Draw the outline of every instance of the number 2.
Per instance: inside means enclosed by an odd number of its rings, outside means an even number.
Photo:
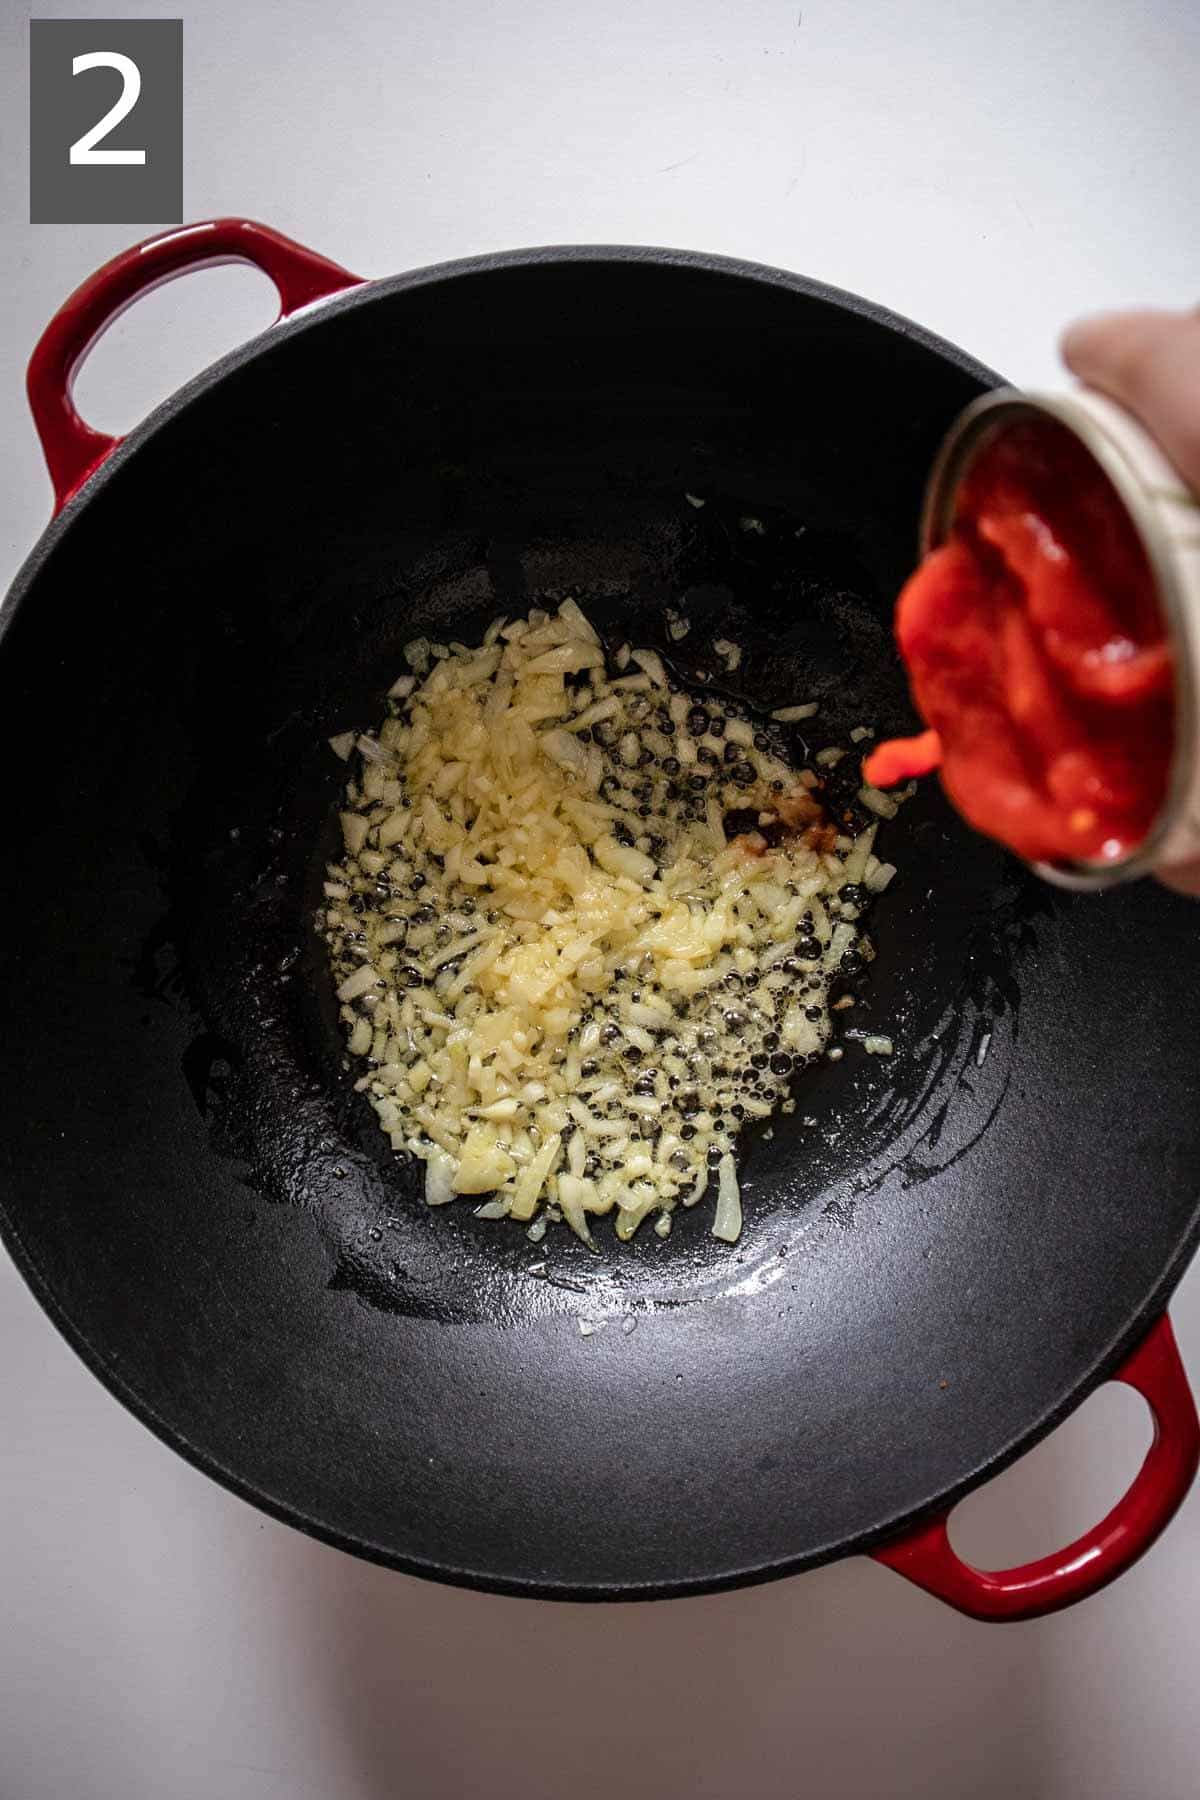
[[[93,147],[118,125],[133,110],[140,96],[141,76],[138,66],[130,57],[115,51],[96,51],[76,56],[72,61],[72,75],[97,67],[111,67],[121,75],[123,84],[122,91],[114,105],[87,131],[70,146],[69,161],[72,165],[143,165],[147,162],[146,150],[114,149],[98,149]]]

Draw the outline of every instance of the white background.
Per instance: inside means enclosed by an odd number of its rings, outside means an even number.
[[[441,1800],[441,1796],[733,1800],[1192,1800],[1196,1792],[1200,1502],[1194,1495],[1157,1551],[1118,1586],[1071,1615],[1020,1628],[971,1626],[874,1565],[855,1562],[749,1592],[649,1607],[556,1607],[446,1591],[370,1568],[264,1519],[193,1472],[124,1414],[63,1346],[4,1259],[0,1290],[0,1800]],[[272,6],[213,0],[185,16],[186,216],[239,213],[263,219],[368,276],[484,249],[556,241],[645,242],[706,248],[785,265],[872,296],[944,333],[1018,381],[1052,379],[1056,329],[1076,311],[1122,302],[1194,303],[1200,279],[1200,11],[1193,0],[853,0],[292,0]],[[144,229],[27,226],[25,15],[4,0],[0,22],[0,209],[4,270],[0,351],[0,564],[7,579],[46,521],[50,496],[20,390],[26,355],[53,309],[90,270]],[[958,1543],[992,1563],[1049,1549],[1096,1518],[1128,1479],[1148,1438],[1141,1402],[1110,1387],[1022,1465],[960,1509]],[[199,365],[270,321],[275,297],[260,276],[225,269],[195,276],[142,302],[113,329],[78,381],[80,404],[95,424],[124,429]],[[1174,1306],[1182,1347],[1200,1378],[1200,1279],[1190,1276]],[[170,6],[44,2],[37,16],[154,16]]]

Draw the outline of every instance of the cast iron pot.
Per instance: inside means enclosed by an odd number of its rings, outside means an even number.
[[[1197,1416],[1163,1309],[1197,1241],[1200,1051],[1195,912],[1150,884],[1093,898],[1053,893],[957,821],[931,783],[889,829],[885,850],[902,870],[871,926],[879,951],[854,1019],[894,1035],[892,1059],[846,1054],[802,1078],[796,1111],[745,1142],[746,1231],[735,1250],[711,1238],[706,1207],[595,1257],[561,1231],[539,1245],[460,1206],[431,1212],[351,1085],[313,919],[344,771],[326,738],[374,721],[413,634],[471,639],[495,614],[573,593],[604,627],[668,649],[687,678],[715,633],[746,644],[736,690],[760,707],[818,698],[810,751],[866,721],[885,731],[911,722],[887,621],[910,560],[923,478],[947,424],[994,377],[959,351],[866,302],[787,273],[675,250],[570,247],[490,256],[367,284],[258,224],[219,221],[176,230],[118,257],[67,301],[34,352],[29,389],[59,508],[7,599],[0,656],[6,848],[0,887],[5,1003],[0,1174],[5,1241],[48,1313],[106,1385],[168,1443],[239,1494],[315,1535],[399,1569],[511,1593],[576,1598],[666,1596],[749,1582],[865,1550],[977,1617],[1029,1617],[1094,1591],[1144,1551],[1181,1501],[1197,1464]],[[1135,1385],[1156,1413],[1155,1442],[1130,1491],[1098,1528],[1060,1554],[1016,1571],[979,1572],[952,1553],[944,1523],[954,1500],[1021,1453],[1108,1377]],[[71,372],[104,326],[134,295],[187,267],[230,258],[256,263],[278,286],[282,321],[189,385],[120,444],[86,427],[71,404]],[[684,645],[662,635],[667,604],[693,617]]]

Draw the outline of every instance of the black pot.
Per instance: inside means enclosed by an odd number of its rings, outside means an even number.
[[[707,256],[647,249],[546,249],[489,257],[367,284],[257,225],[224,220],[171,233],[117,259],[68,301],[34,354],[30,393],[62,508],[17,580],[3,615],[0,690],[8,827],[0,902],[6,951],[0,1184],[6,1242],[54,1320],[109,1388],[185,1456],[267,1510],[341,1546],[410,1571],[517,1593],[578,1598],[677,1594],[753,1580],[867,1549],[970,1613],[1007,1618],[1053,1609],[1108,1581],[1149,1544],[1181,1500],[1197,1464],[1197,1417],[1162,1309],[1197,1240],[1200,1037],[1194,913],[1149,885],[1095,899],[1053,893],[961,824],[931,786],[889,828],[899,877],[872,927],[879,951],[856,1020],[892,1029],[893,1059],[847,1055],[803,1077],[797,1110],[745,1144],[746,1233],[734,1251],[712,1239],[700,1207],[663,1244],[651,1235],[601,1252],[476,1220],[468,1206],[429,1211],[345,1073],[328,978],[311,923],[343,773],[326,737],[377,718],[402,645],[418,631],[463,638],[543,593],[581,596],[601,624],[664,646],[663,608],[684,598],[697,640],[726,633],[748,647],[734,683],[757,706],[813,695],[830,742],[864,719],[886,731],[910,721],[889,627],[892,597],[910,562],[923,477],[948,422],[994,378],[963,354],[874,306],[796,276]],[[981,1575],[949,1551],[945,1512],[1113,1374],[1145,1392],[1158,1416],[1157,1440],[1127,1497],[1081,1544],[1028,1569]],[[258,263],[280,287],[284,321],[184,389],[119,446],[84,427],[70,402],[71,369],[118,308],[146,286],[195,263],[233,257]]]

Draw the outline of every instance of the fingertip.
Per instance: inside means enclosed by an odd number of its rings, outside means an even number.
[[[1171,323],[1174,316],[1166,312],[1145,309],[1133,311],[1118,311],[1089,315],[1068,325],[1060,341],[1061,354],[1067,367],[1083,380],[1108,387],[1123,387],[1129,369],[1157,339],[1163,328]]]
[[[1062,360],[1068,369],[1077,374],[1082,373],[1082,366],[1086,364],[1097,341],[1102,341],[1105,322],[1112,315],[1103,314],[1086,316],[1068,324],[1060,336],[1059,349]]]
[[[1127,408],[1159,442],[1186,482],[1200,492],[1200,313],[1148,309],[1088,317],[1069,326],[1062,339],[1064,361],[1079,380]]]

